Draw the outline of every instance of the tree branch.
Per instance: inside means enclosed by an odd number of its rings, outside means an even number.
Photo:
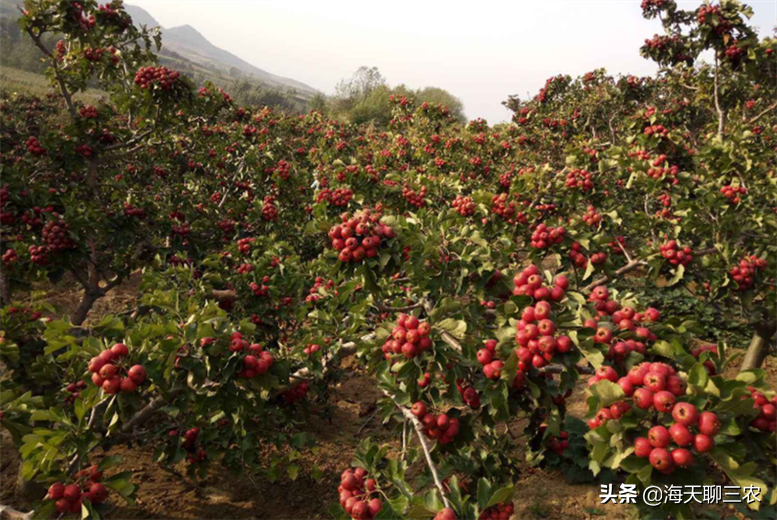
[[[719,64],[718,58],[716,53],[715,57],[714,80],[714,100],[715,106],[718,116],[718,128],[717,133],[718,137],[722,137],[724,126],[725,114],[722,109],[720,104],[719,97],[719,84],[718,80]]]
[[[60,91],[64,99],[69,113],[74,121],[77,117],[76,111],[72,101],[72,96],[65,83],[57,64],[57,60],[41,41],[40,36],[35,34],[30,27],[26,27],[26,31],[37,47],[48,57],[51,62],[55,77],[60,89]],[[24,13],[20,6],[19,10]]]
[[[767,114],[771,111],[777,109],[777,102],[775,102],[764,110],[746,122],[747,125],[751,124],[755,122],[762,117]]]
[[[640,267],[647,265],[647,262],[643,260],[633,260],[619,269],[614,273],[613,277],[619,277]],[[605,283],[611,280],[611,277],[606,275],[594,281],[590,284],[582,289],[584,291],[589,291],[596,287]]]
[[[0,505],[0,520],[31,520],[33,517],[35,512],[33,511],[26,513],[16,510],[8,506]]]
[[[423,432],[424,429],[422,424],[418,419],[411,411],[397,403],[391,394],[384,390],[383,393],[394,402],[398,409],[402,412],[403,416],[413,424],[416,434],[426,458],[427,465],[431,473],[436,486],[441,495],[443,501],[446,507],[451,507],[441,481],[436,467],[432,459],[428,442]]]

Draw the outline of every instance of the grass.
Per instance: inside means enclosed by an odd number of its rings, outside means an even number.
[[[36,95],[41,96],[53,91],[48,78],[43,75],[25,71],[14,68],[0,66],[0,84],[4,90],[8,92],[29,95]],[[75,99],[92,104],[107,96],[105,92],[95,89],[87,89],[86,91],[75,95]]]

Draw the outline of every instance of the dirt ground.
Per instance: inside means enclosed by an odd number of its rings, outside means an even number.
[[[297,519],[330,518],[329,509],[336,500],[339,475],[349,464],[359,442],[367,436],[398,450],[399,439],[374,416],[375,404],[381,395],[372,378],[359,369],[353,358],[343,361],[342,377],[330,393],[327,414],[322,403],[312,403],[312,416],[305,429],[316,439],[316,450],[305,454],[305,462],[295,482],[284,476],[273,484],[260,477],[252,480],[244,476],[236,476],[214,464],[206,480],[198,484],[179,475],[186,471],[184,461],[177,468],[179,476],[167,471],[153,461],[153,447],[116,447],[110,453],[124,459],[119,471],[132,471],[137,489],[137,505],[112,504],[104,515],[111,519],[171,519],[228,518]],[[516,485],[514,519],[568,518],[573,519],[612,518],[632,518],[633,511],[622,505],[600,505],[598,484],[570,485],[559,470],[537,470],[526,465]],[[32,505],[18,493],[17,478],[19,458],[7,432],[3,431],[0,452],[0,503],[28,511]],[[116,313],[133,306],[140,277],[135,276],[95,306],[90,316],[96,319],[108,312]],[[68,283],[56,286],[49,300],[62,312],[71,311],[77,304],[77,291]],[[571,414],[581,417],[585,414],[583,383],[579,391],[574,393],[567,406]],[[777,361],[771,356],[765,364],[772,384],[777,383]],[[311,470],[314,465],[322,472],[319,481],[313,478]]]

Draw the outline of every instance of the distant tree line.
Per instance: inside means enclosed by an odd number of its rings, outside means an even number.
[[[466,122],[462,101],[444,89],[436,87],[427,87],[420,89],[412,89],[403,84],[391,88],[377,67],[362,66],[349,78],[341,80],[335,87],[335,93],[328,97],[321,94],[316,95],[309,103],[311,109],[321,111],[335,118],[358,124],[371,123],[379,127],[387,126],[391,118],[392,108],[389,99],[391,95],[407,96],[419,104],[425,102],[435,105],[440,104],[448,107],[452,116],[462,123]]]

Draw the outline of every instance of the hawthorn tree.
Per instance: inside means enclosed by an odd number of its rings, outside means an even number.
[[[150,35],[133,27],[120,3],[30,0],[19,23],[35,43],[47,32],[63,36],[54,50],[43,47],[58,96],[45,99],[5,96],[2,204],[4,288],[2,356],[13,385],[2,394],[3,421],[23,455],[22,476],[51,487],[34,512],[98,515],[105,499],[132,498],[134,486],[123,472],[104,479],[100,473],[121,463],[108,455],[95,465],[96,453],[127,442],[152,446],[165,468],[187,459],[190,477],[202,477],[215,463],[242,474],[297,475],[299,453],[314,441],[297,428],[300,410],[325,404],[327,384],[344,356],[356,355],[381,391],[380,416],[402,438],[399,454],[365,439],[356,454],[357,468],[344,463],[334,515],[355,518],[498,518],[512,514],[512,494],[527,444],[530,464],[558,468],[579,481],[603,477],[639,485],[703,482],[710,471],[742,488],[758,488],[762,513],[774,509],[775,396],[759,367],[774,332],[775,207],[776,39],[758,37],[747,25],[748,8],[731,1],[683,12],[670,0],[645,0],[643,14],[661,19],[668,34],[648,39],[641,52],[662,65],[656,78],[614,77],[599,69],[580,77],[554,76],[533,99],[509,98],[514,122],[492,127],[479,118],[462,127],[447,107],[393,94],[390,125],[380,132],[328,119],[318,113],[283,115],[266,108],[237,106],[226,93],[209,85],[196,90],[187,77],[155,65]],[[727,378],[734,350],[690,313],[668,313],[660,304],[667,291],[683,290],[687,301],[713,308],[719,322],[741,314],[756,331],[741,373]],[[57,277],[66,270],[85,288],[84,298],[72,319],[44,318],[55,309],[36,298],[14,303],[10,289]],[[91,304],[138,268],[143,268],[137,309],[83,325]],[[98,107],[82,106],[73,97],[91,81],[98,81],[111,98]],[[273,445],[293,450],[280,464],[267,464],[259,448]],[[586,393],[587,417],[566,413],[572,394]],[[681,504],[664,513],[691,518],[700,511]],[[512,438],[516,425],[529,443]]]

